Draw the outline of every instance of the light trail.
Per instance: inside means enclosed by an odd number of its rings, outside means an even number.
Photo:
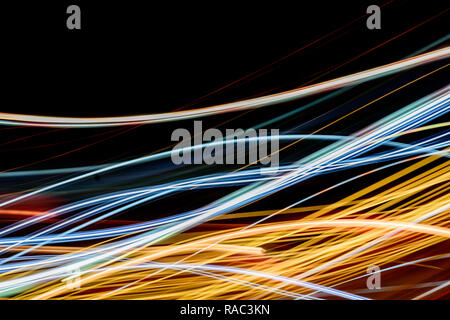
[[[446,47],[431,52],[361,72],[293,90],[252,99],[198,109],[189,110],[166,113],[132,116],[119,117],[85,118],[54,117],[4,113],[0,113],[0,124],[26,126],[49,127],[81,128],[132,125],[145,124],[172,121],[190,119],[200,117],[209,116],[226,112],[234,112],[263,107],[285,102],[336,89],[365,82],[371,80],[425,64],[450,57],[450,47]]]

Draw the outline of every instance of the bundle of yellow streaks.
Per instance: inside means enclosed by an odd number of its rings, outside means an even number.
[[[210,222],[212,227],[216,226],[217,231],[188,231],[168,239],[156,246],[142,247],[129,252],[120,259],[105,262],[84,271],[79,280],[79,288],[72,289],[59,280],[53,280],[17,295],[14,299],[254,299],[307,298],[324,296],[312,289],[283,282],[273,278],[260,277],[259,273],[281,276],[305,281],[353,293],[365,288],[365,278],[358,278],[365,274],[368,266],[375,265],[381,268],[398,265],[417,256],[431,256],[430,261],[449,252],[441,252],[427,254],[427,250],[440,243],[447,242],[450,237],[449,221],[450,185],[450,161],[441,161],[440,156],[429,156],[339,201],[327,205],[263,211],[234,213],[218,217]],[[269,219],[260,224],[225,229],[223,222],[244,218],[264,217],[270,215],[278,215],[276,222]],[[42,246],[35,249],[35,253],[67,254],[87,250],[92,248]],[[2,274],[3,279],[20,277],[35,271]],[[220,266],[231,267],[250,271],[242,274],[232,272],[228,269],[220,270]],[[418,264],[423,272],[437,267]],[[206,265],[218,267],[206,270],[194,267]],[[23,246],[14,249],[19,251],[28,248]],[[161,263],[160,268],[154,263]]]

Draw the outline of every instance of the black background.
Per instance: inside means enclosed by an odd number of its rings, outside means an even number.
[[[2,5],[0,23],[2,38],[2,111],[7,112],[74,116],[117,115],[171,111],[187,104],[195,107],[230,101],[259,94],[269,89],[279,91],[301,85],[310,75],[351,58],[397,35],[446,9],[445,1],[304,1],[188,1],[98,1],[62,0],[58,1],[11,1]],[[401,59],[413,51],[446,34],[446,14],[440,17],[336,71],[325,76],[320,81]],[[321,41],[275,65],[255,80],[241,83],[199,102],[190,104],[198,98],[251,73],[340,28],[360,18],[340,33]],[[368,30],[366,26],[366,9],[369,4],[385,5],[382,9],[382,30]],[[66,7],[75,3],[81,7],[82,30],[68,30],[66,26]]]

